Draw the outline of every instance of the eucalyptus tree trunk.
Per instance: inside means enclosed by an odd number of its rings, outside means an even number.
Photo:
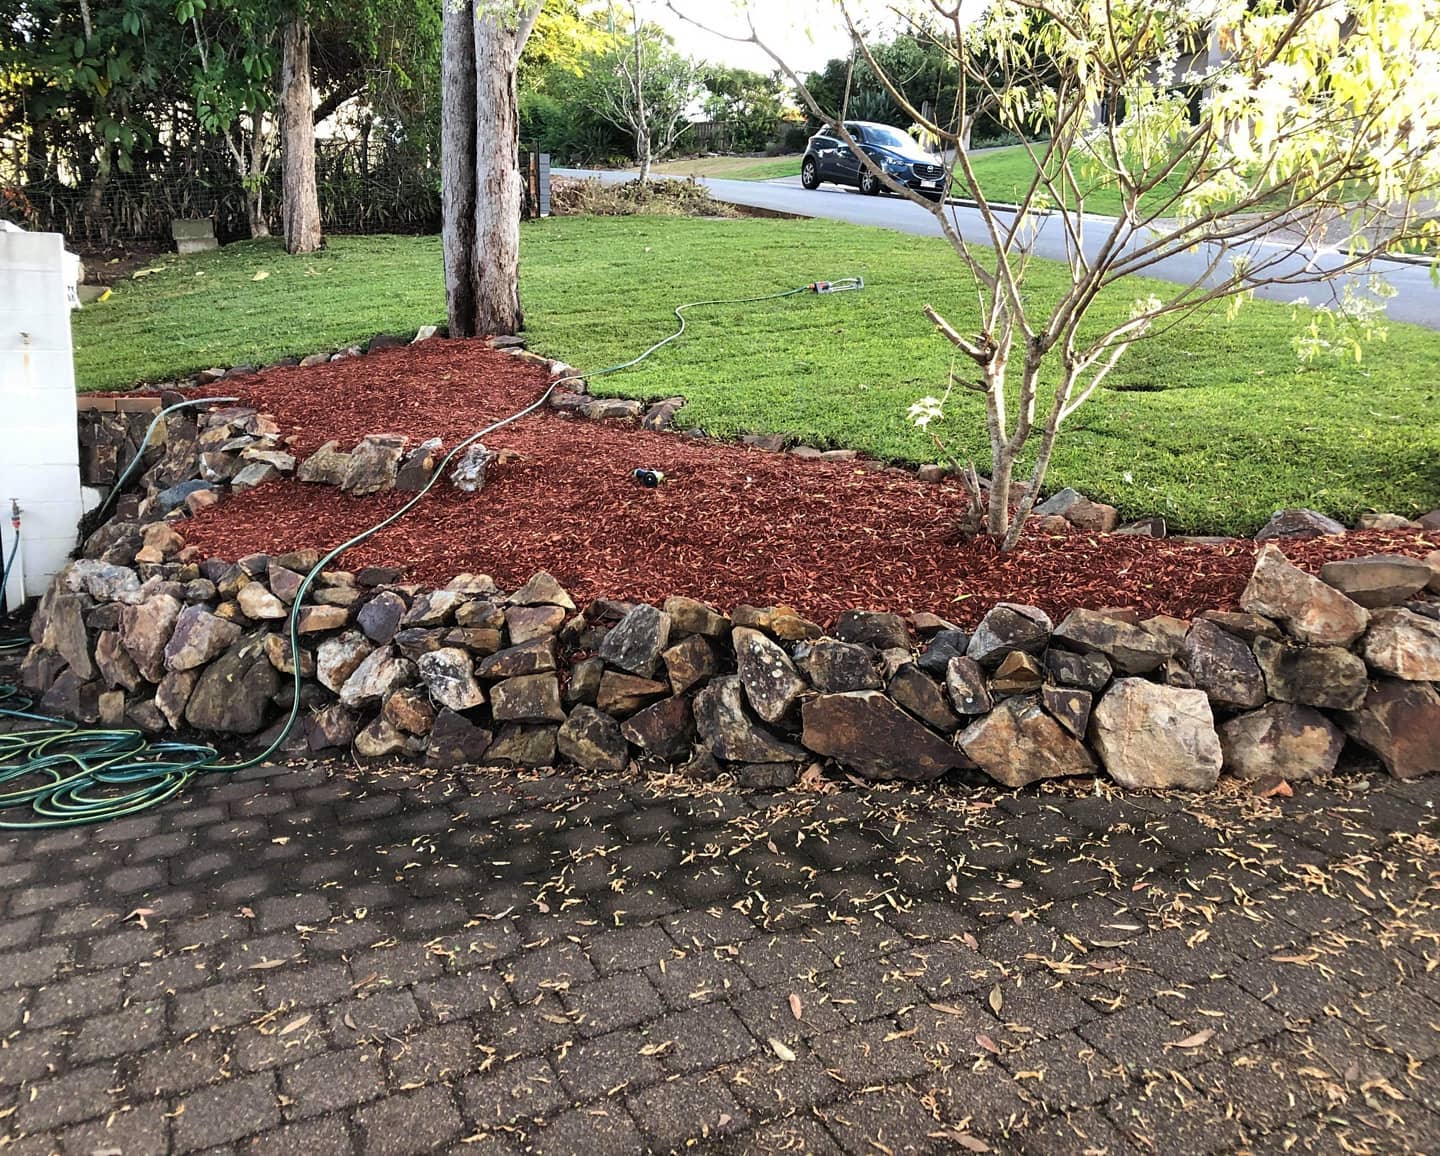
[[[449,329],[452,336],[514,335],[523,325],[519,294],[519,231],[522,197],[518,142],[519,123],[515,76],[519,55],[539,8],[537,4],[516,19],[498,6],[485,5],[478,13],[473,0],[445,6],[442,31],[442,239]]]
[[[323,243],[315,170],[315,149],[310,58],[310,26],[302,16],[298,15],[286,23],[283,36],[282,85],[280,112],[282,143],[283,221],[286,250],[291,254],[317,251]]]
[[[248,144],[248,159],[237,153],[242,165],[242,185],[244,189],[249,236],[253,239],[268,237],[270,232],[265,213],[264,199],[265,173],[264,153],[265,147],[264,113],[257,110],[252,115],[252,126]]]

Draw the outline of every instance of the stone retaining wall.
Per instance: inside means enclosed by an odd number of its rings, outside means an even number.
[[[483,575],[462,575],[438,591],[402,584],[394,570],[321,573],[299,614],[300,654],[290,653],[286,620],[314,552],[195,562],[172,559],[179,542],[150,542],[163,560],[124,562],[124,544],[75,562],[57,578],[36,612],[22,679],[44,711],[89,723],[269,740],[292,702],[294,662],[301,668],[302,721],[283,747],[287,754],[351,752],[367,760],[397,756],[441,768],[464,764],[670,769],[707,779],[728,772],[747,784],[784,785],[821,759],[865,778],[923,781],[975,770],[1013,788],[1050,777],[1105,774],[1126,788],[1210,788],[1223,769],[1244,779],[1304,779],[1331,772],[1348,738],[1375,753],[1398,778],[1440,770],[1440,607],[1422,591],[1440,591],[1440,572],[1411,558],[1387,557],[1329,564],[1323,581],[1294,568],[1273,545],[1262,550],[1239,613],[1208,613],[1193,621],[1078,609],[1056,625],[1035,607],[997,604],[971,634],[932,616],[851,611],[828,631],[784,607],[736,607],[728,614],[679,596],[657,606],[600,601],[578,609],[556,580],[543,572],[509,593]]]

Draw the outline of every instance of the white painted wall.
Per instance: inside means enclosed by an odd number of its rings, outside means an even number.
[[[78,456],[74,373],[62,234],[0,232],[0,546],[8,559],[13,539],[10,516],[11,498],[18,500],[22,512],[21,555],[23,562],[4,590],[7,606],[14,610],[26,597],[40,596],[55,573],[65,564],[76,543],[82,503]]]

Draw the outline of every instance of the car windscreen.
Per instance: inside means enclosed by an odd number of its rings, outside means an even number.
[[[867,125],[865,129],[866,142],[878,145],[904,155],[918,158],[928,156],[909,135],[901,130],[890,126],[873,126]]]

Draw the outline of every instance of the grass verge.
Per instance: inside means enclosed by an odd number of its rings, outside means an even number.
[[[522,289],[531,346],[585,368],[621,362],[672,329],[677,302],[771,292],[818,278],[864,275],[865,292],[692,311],[687,336],[632,372],[597,383],[597,391],[642,397],[687,396],[680,423],[726,437],[748,431],[779,431],[814,445],[855,447],[880,457],[915,462],[935,459],[932,445],[904,419],[907,406],[921,395],[940,393],[953,357],[920,313],[931,302],[964,329],[973,325],[974,301],[943,241],[824,221],[572,217],[536,222],[523,229]],[[1218,311],[1128,352],[1105,390],[1071,419],[1057,449],[1049,483],[1074,486],[1135,516],[1161,512],[1182,530],[1249,532],[1281,506],[1304,504],[1349,520],[1366,508],[1416,514],[1440,505],[1440,333],[1398,324],[1362,364],[1299,366],[1289,340],[1298,326],[1289,307],[1254,301],[1229,323]],[[274,242],[236,244],[216,253],[164,260],[161,272],[118,286],[111,301],[84,310],[75,319],[77,376],[85,389],[167,378],[200,368],[311,352],[438,320],[444,315],[438,238],[334,237],[323,253],[291,258]],[[981,399],[968,392],[953,399],[943,436],[984,464]],[[1122,316],[1148,285],[1136,280],[1096,307],[1101,317]],[[1037,298],[1060,291],[1062,269],[1037,261],[1029,286]]]
[[[663,174],[758,181],[798,175],[800,171],[801,154],[776,157],[732,156],[696,157],[665,162],[655,166],[653,171]]]

